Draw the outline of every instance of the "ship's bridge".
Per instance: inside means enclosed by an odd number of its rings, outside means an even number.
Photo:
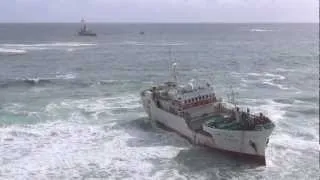
[[[209,86],[211,85],[203,86],[194,87],[190,85],[185,85],[187,86],[181,86],[177,88],[177,100],[190,100],[194,99],[194,101],[207,99],[208,98],[215,95],[212,87]]]
[[[179,110],[192,108],[204,105],[209,104],[216,101],[216,97],[212,87],[209,86],[211,85],[204,86],[200,86],[196,87],[189,85],[181,85],[173,88],[169,88],[167,92],[167,93],[171,100],[173,100],[173,105],[178,107]]]

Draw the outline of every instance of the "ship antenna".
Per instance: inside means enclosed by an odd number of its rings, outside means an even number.
[[[235,96],[240,94],[238,93],[233,91],[232,85],[231,87],[231,91],[232,101],[231,99],[233,105],[234,103],[234,106],[237,106],[237,103],[235,98],[237,98]]]
[[[169,58],[171,62],[172,60],[172,50],[170,44],[169,46]]]
[[[171,60],[169,60],[171,63],[171,75],[173,82],[177,82],[177,76],[176,67],[177,63],[176,62],[172,63],[172,50],[170,44],[169,47],[169,59]]]
[[[235,95],[238,95],[238,93],[235,93],[232,86],[230,87],[231,91],[231,93],[227,96],[231,98],[230,100],[233,105],[236,106],[237,105],[235,99]]]
[[[172,74],[173,82],[177,82],[177,80],[176,67],[177,63],[173,63],[172,66]]]
[[[232,86],[231,87],[231,100],[232,104],[236,105],[235,104],[235,96]]]
[[[214,84],[214,73],[211,74],[213,75],[209,78],[208,82],[210,82],[209,86],[212,88],[213,88]]]

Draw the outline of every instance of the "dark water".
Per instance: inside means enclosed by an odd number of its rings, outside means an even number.
[[[319,179],[319,125],[318,118],[319,100],[318,89],[319,85],[318,24],[89,24],[89,28],[99,35],[95,37],[77,37],[78,24],[0,24],[0,179],[80,179],[84,178],[125,179],[291,179]],[[231,85],[239,94],[237,101],[255,111],[261,111],[269,115],[276,123],[276,128],[271,137],[267,154],[267,167],[261,167],[221,153],[194,146],[174,133],[151,127],[143,122],[146,116],[140,104],[139,91],[169,78],[168,69],[172,62],[178,62],[179,80],[202,79],[213,81],[218,95],[225,97]],[[144,31],[145,35],[140,35],[139,31]]]

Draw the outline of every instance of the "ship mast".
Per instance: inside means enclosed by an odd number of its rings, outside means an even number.
[[[171,70],[173,71],[171,73],[173,82],[177,83],[175,82],[177,82],[177,78],[176,67],[177,63],[173,63],[172,66]]]
[[[175,62],[172,63],[172,53],[171,46],[169,46],[169,60],[171,64],[171,78],[172,82],[177,83],[177,74],[176,69],[177,63]]]
[[[84,18],[81,19],[82,29],[84,31],[86,31],[86,26]]]
[[[235,93],[231,85],[230,89],[231,87],[231,92],[232,93],[228,94],[228,98],[231,104],[233,104],[236,108],[237,103],[236,105],[235,96],[236,95],[238,95],[238,93]]]

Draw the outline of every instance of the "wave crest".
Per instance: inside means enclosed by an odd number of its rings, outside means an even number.
[[[48,78],[38,78],[40,77],[32,78],[22,78],[10,79],[2,81],[0,81],[0,87],[4,88],[22,86],[35,86],[39,85],[56,84],[61,83],[61,80],[68,80],[75,79],[76,77],[74,74],[70,73],[68,74],[61,74],[54,76],[56,77]]]
[[[4,53],[9,54],[24,54],[28,51],[27,50],[35,51],[37,50],[60,49],[64,49],[68,51],[73,51],[74,49],[72,48],[89,47],[98,45],[94,43],[74,42],[53,42],[52,43],[48,43],[28,44],[0,44],[0,55]]]
[[[0,56],[3,55],[22,55],[27,53],[27,51],[25,50],[18,49],[14,49],[0,48]]]

